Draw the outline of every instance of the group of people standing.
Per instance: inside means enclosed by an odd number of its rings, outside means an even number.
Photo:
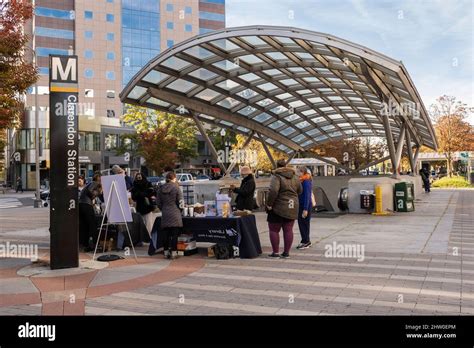
[[[312,179],[310,171],[304,166],[297,167],[296,171],[292,168],[287,166],[284,160],[277,161],[277,168],[274,172],[271,180],[269,193],[266,202],[267,220],[269,229],[270,239],[273,251],[269,256],[273,258],[288,258],[293,242],[293,229],[295,220],[297,219],[301,237],[301,240],[296,249],[305,249],[311,247],[310,232],[311,211],[313,207]],[[252,210],[255,205],[254,198],[255,186],[255,182],[250,168],[245,166],[241,168],[242,181],[239,188],[231,185],[231,191],[237,194],[235,202],[237,210]],[[284,249],[282,253],[279,252],[280,242],[280,231],[283,230]]]

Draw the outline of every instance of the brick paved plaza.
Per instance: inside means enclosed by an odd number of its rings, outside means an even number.
[[[256,259],[217,260],[199,255],[184,257],[172,262],[163,259],[161,255],[148,257],[145,246],[137,249],[138,261],[133,258],[112,262],[106,268],[53,271],[36,274],[33,268],[28,271],[29,259],[0,259],[0,315],[82,315],[370,315],[378,314],[391,315],[474,315],[474,190],[461,190],[436,190],[416,201],[416,211],[411,213],[397,213],[391,216],[379,217],[368,215],[343,215],[336,217],[313,217],[312,222],[313,247],[302,251],[293,248],[290,259],[271,259],[266,256],[270,251],[268,233],[264,213],[256,214],[264,254]],[[48,259],[48,209],[34,209],[28,205],[0,209],[0,242],[39,243],[41,261]],[[364,247],[364,258],[361,262],[354,258],[325,257],[325,247],[334,243],[343,245],[354,244]],[[81,260],[87,261],[93,255],[81,254]],[[294,247],[300,239],[296,227]],[[16,195],[6,195],[4,199],[15,200]]]

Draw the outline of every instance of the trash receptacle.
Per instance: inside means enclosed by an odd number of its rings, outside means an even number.
[[[395,206],[395,210],[399,212],[410,212],[415,210],[414,203],[414,188],[413,183],[407,182],[401,182],[395,184],[394,189]]]
[[[362,209],[373,210],[375,206],[375,196],[373,190],[360,190],[360,208]]]

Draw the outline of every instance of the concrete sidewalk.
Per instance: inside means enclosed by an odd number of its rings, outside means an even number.
[[[74,314],[147,315],[151,314],[196,315],[250,315],[275,314],[279,315],[390,314],[432,314],[473,315],[474,309],[474,190],[435,190],[415,202],[416,211],[411,213],[397,213],[391,216],[379,217],[368,215],[344,215],[334,218],[316,217],[312,219],[311,236],[314,244],[312,248],[300,251],[294,249],[300,239],[298,229],[295,223],[295,237],[290,259],[270,259],[265,255],[271,252],[265,214],[256,214],[264,255],[256,259],[217,260],[198,256],[182,258],[170,263],[159,256],[147,257],[145,248],[138,248],[139,257],[138,262],[132,258],[114,262],[104,269],[86,271],[81,274],[56,276],[52,273],[27,277],[18,276],[17,271],[30,262],[26,260],[0,259],[0,314]],[[48,210],[24,207],[0,211],[0,242],[29,240],[42,246],[43,258],[48,254]],[[363,250],[363,254],[328,254],[327,250],[335,246],[350,251]],[[80,255],[85,260],[91,255]]]

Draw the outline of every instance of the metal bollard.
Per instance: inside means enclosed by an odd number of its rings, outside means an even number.
[[[372,215],[380,216],[384,216],[389,215],[389,213],[385,211],[383,211],[382,196],[382,189],[381,185],[376,185],[375,190],[375,212],[372,213]]]

